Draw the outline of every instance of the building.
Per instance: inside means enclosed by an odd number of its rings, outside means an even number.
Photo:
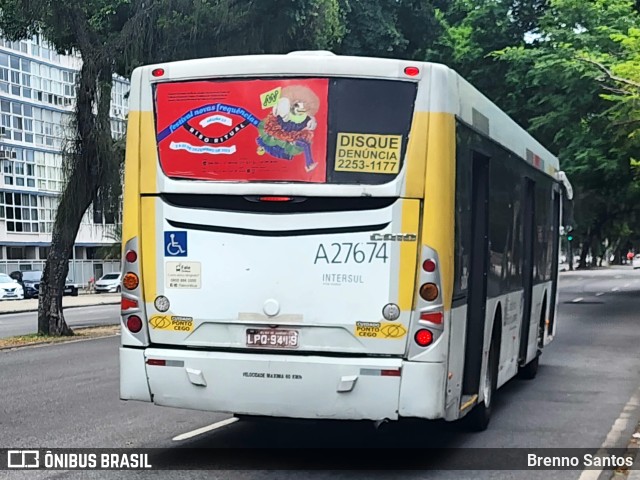
[[[59,197],[63,187],[62,150],[75,102],[75,85],[82,61],[79,55],[59,55],[41,36],[35,36],[30,40],[10,42],[0,38],[0,123],[4,131],[0,141],[0,161],[2,165],[2,177],[0,181],[0,272],[10,273],[15,270],[39,270],[43,268],[50,246],[52,229]],[[87,211],[81,225],[69,269],[69,279],[85,286],[91,277],[99,278],[102,274],[119,270],[119,260],[103,260],[104,247],[117,243],[115,223],[120,220],[112,215],[106,215],[96,206]],[[117,137],[124,135],[127,100],[128,82],[122,78],[114,78],[111,113],[112,134]]]

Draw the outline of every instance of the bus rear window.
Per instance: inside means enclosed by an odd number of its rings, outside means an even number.
[[[406,149],[418,84],[398,81],[338,78],[193,81],[176,83],[161,83],[154,87],[157,138],[160,162],[165,175],[171,178],[234,182],[293,182],[314,183],[381,184],[392,180],[399,173]]]

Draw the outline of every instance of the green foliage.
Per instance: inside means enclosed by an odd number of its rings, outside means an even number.
[[[561,163],[576,187],[577,236],[583,241],[583,255],[596,239],[611,238],[615,242],[622,236],[632,236],[640,226],[637,222],[640,197],[637,169],[633,169],[632,159],[639,146],[636,131],[640,119],[637,100],[638,86],[633,84],[639,78],[637,38],[640,22],[634,3],[624,0],[551,0],[546,13],[540,17],[540,29],[535,39],[526,45],[511,46],[496,52],[495,56],[505,62],[510,69],[509,90],[520,93],[521,109],[519,114],[525,113],[530,121],[524,123],[560,156]]]

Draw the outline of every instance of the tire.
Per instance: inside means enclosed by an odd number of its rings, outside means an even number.
[[[483,402],[475,406],[473,410],[464,418],[466,429],[476,432],[481,432],[486,430],[490,422],[491,415],[497,389],[497,383],[499,356],[498,339],[494,332],[490,349],[488,363],[484,378],[481,386],[484,396]]]
[[[121,292],[121,288],[119,285],[116,289],[116,293],[120,293]]]
[[[78,296],[78,290],[79,289],[76,288],[72,289],[72,290],[70,295],[76,297]]]

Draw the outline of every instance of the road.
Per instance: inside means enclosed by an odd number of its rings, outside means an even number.
[[[65,309],[65,319],[71,327],[80,327],[100,325],[117,324],[119,321],[120,305],[102,305],[100,306],[95,306],[72,308]],[[37,312],[26,312],[22,313],[17,313],[0,315],[0,338],[12,336],[29,334],[37,332]]]
[[[183,441],[172,441],[174,437],[225,419],[227,415],[169,409],[136,402],[123,402],[118,399],[118,338],[114,338],[0,352],[0,365],[3,387],[0,391],[0,447],[156,447],[168,449],[167,456],[177,447],[383,447],[370,455],[389,455],[393,447],[516,447],[599,448],[606,440],[611,447],[625,446],[640,415],[637,409],[626,407],[632,420],[612,427],[640,385],[640,270],[611,270],[563,274],[561,284],[557,339],[544,352],[538,377],[532,381],[514,380],[499,391],[491,425],[485,433],[466,433],[457,425],[440,422],[408,424],[375,431],[370,424],[266,423],[239,422]],[[470,471],[402,471],[402,478],[581,479],[579,471]],[[347,473],[279,471],[219,471],[213,478],[243,479],[264,478],[343,478]],[[122,472],[31,472],[25,478],[122,478]],[[430,468],[438,468],[464,460],[465,452],[461,450],[442,458],[433,458]],[[175,478],[177,472],[127,472],[126,478]],[[178,474],[182,478],[212,478],[211,472],[185,471]],[[286,450],[280,457],[281,467],[286,469],[295,452]],[[398,472],[380,472],[375,478],[398,478]],[[371,474],[348,472],[349,477],[370,478]],[[609,478],[605,471],[600,478]]]

